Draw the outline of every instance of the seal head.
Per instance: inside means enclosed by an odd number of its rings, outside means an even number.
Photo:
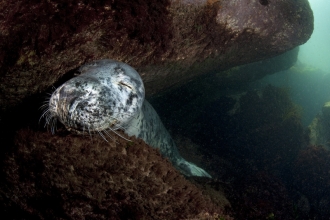
[[[140,110],[144,100],[145,92],[143,83],[141,77],[133,68],[126,64],[121,62],[110,60],[98,60],[84,65],[79,68],[80,75],[71,79],[58,88],[52,95],[49,102],[49,109],[50,117],[55,117],[71,131],[81,132],[84,131],[102,131],[108,129],[115,130],[119,128],[123,128]]]

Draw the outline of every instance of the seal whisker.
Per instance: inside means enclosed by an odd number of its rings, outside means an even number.
[[[52,92],[46,93],[49,94],[50,93],[51,96],[52,94],[57,88],[53,85],[52,84],[51,91]]]
[[[47,108],[48,108],[49,104],[49,101],[46,101],[46,103],[45,101],[43,105],[39,107],[39,111],[40,110]]]
[[[129,113],[122,112],[118,111],[112,111],[112,113],[115,113],[129,116],[135,116],[133,114]]]
[[[53,124],[54,134],[56,132],[57,128],[57,120],[55,117],[53,120]]]
[[[56,124],[56,119],[54,118],[52,118],[51,124],[52,134],[55,134]]]
[[[57,129],[57,119],[53,117],[52,120],[51,128],[52,130],[52,134],[55,134],[55,132]]]
[[[49,110],[45,116],[45,121],[46,121],[45,125],[49,125],[52,118],[52,116],[50,112]]]
[[[102,138],[107,142],[108,142],[108,141],[103,134],[102,131],[97,131]]]
[[[46,120],[44,128],[45,127],[47,126],[50,125],[50,120],[53,118],[49,115],[47,115],[45,119]]]
[[[103,130],[108,137],[113,140],[113,138],[110,133],[106,130]]]
[[[89,135],[92,141],[92,136],[89,125],[87,128],[88,130]]]
[[[117,135],[125,140],[130,141],[130,142],[132,141],[124,137],[117,132],[113,129],[109,128],[109,129]]]
[[[45,115],[46,117],[49,112],[49,109],[48,109],[44,110],[44,111],[39,119],[38,123],[40,123],[41,120]]]
[[[83,126],[83,136],[85,131],[85,126]]]
[[[51,133],[54,134],[53,127],[53,122],[54,124],[53,120],[55,119],[51,118],[50,118],[47,124],[47,130],[50,129]]]
[[[111,128],[112,131],[115,130],[119,129],[125,131],[126,130],[128,126],[126,125],[122,126],[120,125],[116,125],[116,127],[115,128]],[[134,125],[130,125],[130,127],[132,127],[136,129],[138,128]]]
[[[46,104],[43,106],[39,107],[39,110],[43,112],[42,113],[46,110],[49,109],[47,104]]]

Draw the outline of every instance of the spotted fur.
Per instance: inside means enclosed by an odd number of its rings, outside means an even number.
[[[105,138],[103,132],[107,134],[109,130],[114,131],[121,129],[130,136],[135,136],[142,139],[151,146],[159,149],[162,155],[170,160],[174,166],[184,174],[188,176],[202,176],[211,177],[207,172],[193,164],[188,162],[181,157],[173,140],[161,121],[158,115],[152,106],[144,99],[145,95],[144,85],[140,76],[133,68],[124,63],[112,60],[98,60],[84,65],[79,68],[80,75],[69,80],[54,91],[49,101],[49,108],[45,113],[47,123],[50,124],[56,119],[60,121],[68,130],[80,133],[87,132],[98,132],[101,136]]]

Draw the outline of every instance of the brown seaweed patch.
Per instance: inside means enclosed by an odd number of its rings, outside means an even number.
[[[29,216],[41,219],[59,219],[63,218],[76,219],[88,218],[93,219],[181,219],[194,218],[198,216],[221,216],[225,219],[231,219],[224,214],[224,208],[213,203],[209,196],[203,194],[201,190],[187,180],[176,170],[172,166],[170,162],[161,157],[158,151],[148,146],[140,140],[133,138],[130,144],[125,140],[117,137],[108,143],[97,137],[76,136],[71,134],[61,137],[47,133],[37,132],[29,130],[20,130],[17,134],[15,140],[15,146],[5,159],[3,172],[5,180],[0,192],[2,197],[6,202],[1,205],[6,214],[18,218],[25,218]]]

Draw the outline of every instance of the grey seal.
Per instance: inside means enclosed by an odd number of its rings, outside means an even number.
[[[161,154],[170,160],[173,165],[182,173],[187,176],[198,176],[211,177],[206,171],[181,157],[173,140],[161,121],[158,115],[154,109],[145,98],[145,91],[143,82],[140,76],[135,69],[124,63],[107,59],[93,61],[82,66],[78,70],[79,75],[69,80],[56,89],[52,94],[49,100],[48,108],[43,115],[46,119],[46,124],[54,128],[54,124],[57,120],[63,124],[69,131],[73,131],[77,133],[82,133],[86,132],[93,133],[97,132],[106,140],[105,136],[110,136],[109,131],[115,132],[119,129],[123,130],[129,136],[135,136],[142,139],[149,145],[160,150]]]

